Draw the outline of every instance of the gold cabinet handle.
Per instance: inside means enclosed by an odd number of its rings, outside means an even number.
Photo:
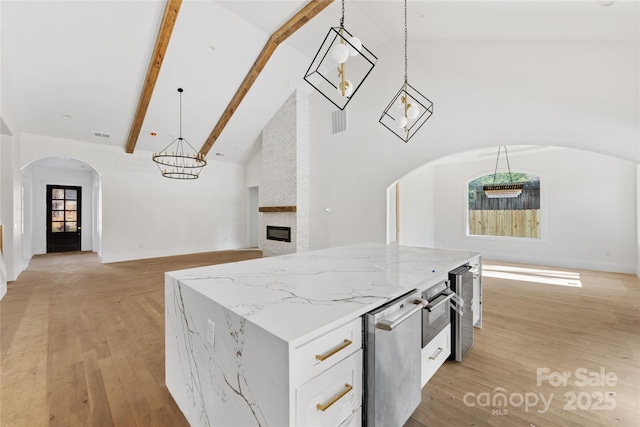
[[[322,411],[324,411],[330,407],[353,389],[353,386],[347,383],[346,385],[345,383],[345,388],[337,395],[333,397],[330,401],[325,404],[324,405],[319,403],[317,404],[317,408]]]
[[[323,361],[328,358],[352,344],[352,341],[348,340],[349,339],[344,339],[344,343],[329,352],[323,355],[318,354],[315,356],[317,360],[322,361]]]

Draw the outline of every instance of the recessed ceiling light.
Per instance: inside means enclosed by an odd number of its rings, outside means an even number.
[[[415,14],[416,17],[420,18],[424,18],[424,14],[422,12],[418,11],[416,11]]]
[[[226,156],[222,153],[217,152],[217,153],[214,154],[217,156],[223,157]]]
[[[608,7],[613,5],[614,4],[614,0],[597,0],[597,4],[598,4],[603,7]]]
[[[156,135],[157,137],[157,133],[155,132],[150,132],[150,135],[155,137]]]
[[[215,46],[211,45],[210,44],[207,48],[208,51],[210,52],[214,52],[215,50]]]
[[[69,115],[65,114],[61,116],[64,120],[70,120],[73,118]]]

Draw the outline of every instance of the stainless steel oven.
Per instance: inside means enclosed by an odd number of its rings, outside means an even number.
[[[439,333],[450,324],[451,319],[450,312],[450,301],[457,295],[450,288],[449,281],[442,281],[424,291],[421,297],[428,302],[422,312],[422,349]]]

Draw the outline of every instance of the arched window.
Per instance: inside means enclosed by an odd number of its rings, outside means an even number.
[[[540,180],[538,176],[515,172],[513,173],[500,173],[483,176],[468,183],[468,235],[497,236],[540,239]],[[483,186],[494,184],[507,184],[511,182],[523,183],[522,192],[516,196],[512,194],[510,198],[507,194],[496,196],[488,197]]]

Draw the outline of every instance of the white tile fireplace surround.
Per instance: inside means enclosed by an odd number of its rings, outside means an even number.
[[[279,255],[309,251],[309,128],[310,124],[308,95],[296,90],[287,100],[264,128],[262,136],[262,171],[260,189],[260,248],[265,256]],[[291,227],[291,242],[268,240],[266,234],[267,226],[284,227]]]

